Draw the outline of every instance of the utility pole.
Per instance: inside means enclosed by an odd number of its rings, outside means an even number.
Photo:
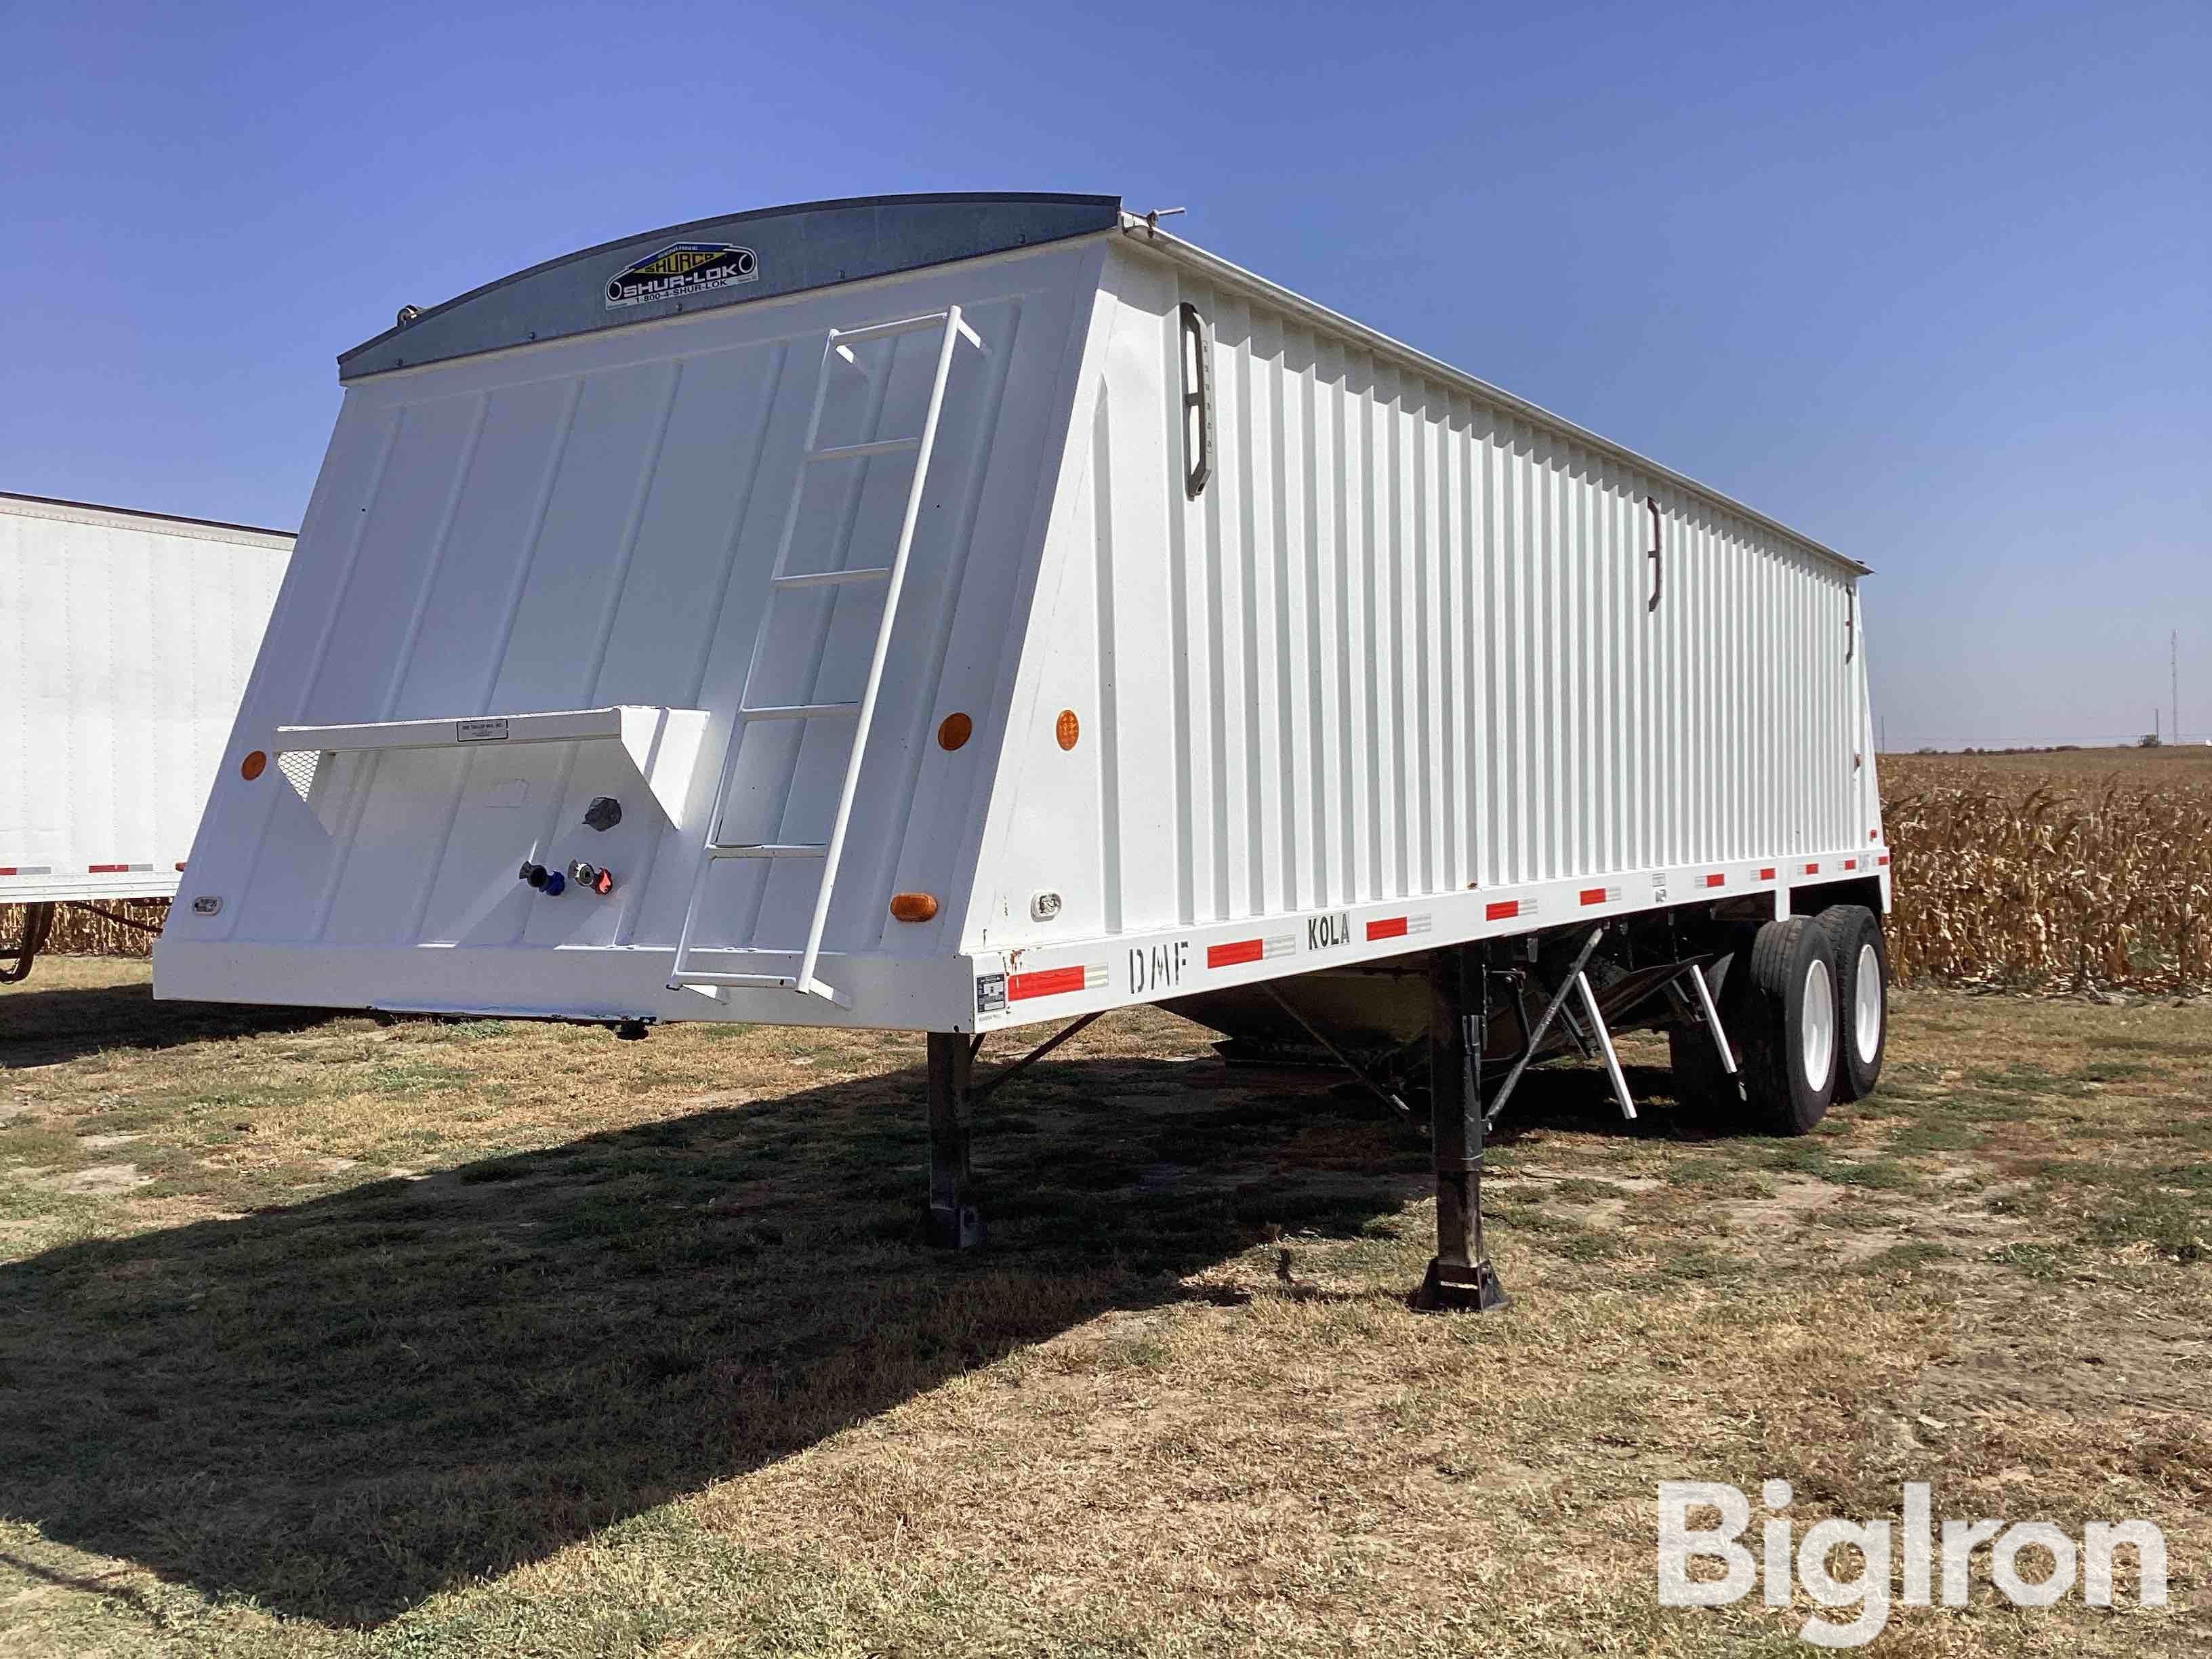
[[[2178,709],[2178,630],[2170,632],[2170,741],[2178,744],[2180,739]]]

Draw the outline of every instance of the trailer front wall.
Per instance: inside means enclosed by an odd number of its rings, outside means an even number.
[[[1079,784],[1035,787],[1053,757],[1036,754],[988,844],[994,947],[1308,911],[1435,893],[1620,878],[1646,902],[1669,871],[1864,849],[1879,823],[1865,727],[1864,664],[1850,568],[1700,494],[1376,346],[1123,242],[1108,262],[1042,581],[1036,707],[1063,701],[1097,730]],[[1188,301],[1210,325],[1216,451],[1212,478],[1194,500],[1186,492],[1177,308]],[[1060,917],[1033,923],[1027,906],[1038,890],[1064,894]],[[1662,558],[1652,561],[1654,502]]]
[[[659,808],[619,745],[600,740],[311,752],[248,781],[232,766],[217,781],[193,884],[220,908],[173,920],[161,953],[166,994],[220,995],[281,981],[298,1000],[770,1018],[837,1016],[816,1000],[757,989],[715,1001],[666,985],[742,692],[771,707],[855,699],[866,678],[884,588],[879,583],[786,591],[764,632],[771,570],[787,523],[792,573],[882,565],[894,551],[912,455],[804,465],[827,332],[959,307],[982,343],[958,347],[824,943],[834,957],[877,957],[868,1023],[899,1023],[927,976],[898,966],[951,956],[988,794],[1099,249],[1095,238],[368,376],[351,383],[233,750],[282,749],[281,726],[475,719],[626,704],[705,711],[709,720],[678,822]],[[830,720],[745,724],[720,836],[728,842],[824,841],[854,724]],[[819,860],[726,859],[708,870],[693,937],[704,968],[757,967],[747,950],[798,955],[820,881]],[[860,346],[858,368],[831,368],[819,445],[912,436],[921,424],[939,337],[934,330]],[[611,895],[550,899],[515,879],[523,860],[558,870],[584,858],[615,873]],[[916,925],[890,918],[890,895],[908,888],[948,897],[944,915]],[[598,833],[583,818],[595,796],[622,801],[621,823]],[[951,750],[933,735],[950,712],[971,720],[973,739]]]
[[[0,903],[172,895],[289,555],[290,537],[88,506],[0,496]]]

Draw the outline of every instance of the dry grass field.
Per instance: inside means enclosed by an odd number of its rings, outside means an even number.
[[[1902,994],[1885,1088],[1802,1141],[1699,1138],[1668,1112],[1658,1049],[1631,1045],[1644,1120],[1623,1125],[1587,1071],[1537,1073],[1493,1152],[1492,1248],[1516,1305],[1500,1316],[1418,1318],[1401,1304],[1429,1253],[1432,1213],[1420,1140],[1326,1075],[1225,1069],[1192,1027],[1149,1011],[1106,1020],[991,1100],[978,1123],[991,1247],[957,1259],[922,1249],[920,1041],[693,1025],[625,1045],[602,1030],[155,1005],[143,963],[48,962],[0,1012],[0,1655],[1784,1655],[1810,1607],[1667,1610],[1654,1605],[1654,1487],[1663,1478],[1791,1481],[1795,1522],[1896,1515],[1903,1480],[1931,1480],[1938,1515],[2156,1521],[2171,1550],[2171,1605],[2106,1612],[2001,1604],[1978,1559],[1969,1608],[1897,1612],[1872,1652],[1897,1656],[2203,1654],[2212,1644],[2212,1006]]]

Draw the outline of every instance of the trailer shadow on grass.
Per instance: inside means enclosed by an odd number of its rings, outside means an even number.
[[[343,1011],[190,1002],[155,1002],[150,984],[142,982],[76,987],[64,986],[11,990],[0,998],[0,1071],[52,1065],[105,1049],[168,1048],[216,1038],[302,1030],[334,1018],[355,1017]]]
[[[1380,1225],[1430,1189],[1425,1147],[1364,1100],[1338,1098],[1313,1079],[1241,1078],[1212,1063],[1104,1059],[1042,1063],[981,1115],[975,1154],[992,1243],[964,1257],[930,1252],[920,1239],[927,1154],[922,1072],[914,1067],[459,1166],[424,1180],[387,1180],[245,1217],[72,1244],[0,1268],[0,1514],[202,1589],[333,1625],[377,1625],[447,1584],[526,1563],[647,1507],[801,1449],[959,1374],[1095,1316],[1201,1293],[1178,1282],[1282,1230],[1341,1237]]]

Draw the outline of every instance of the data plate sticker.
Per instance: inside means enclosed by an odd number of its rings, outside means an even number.
[[[509,721],[505,718],[491,718],[456,721],[456,741],[464,744],[507,740],[509,734]]]
[[[1004,1012],[1006,1006],[1006,976],[1001,973],[979,975],[975,979],[976,1010],[978,1014]]]

